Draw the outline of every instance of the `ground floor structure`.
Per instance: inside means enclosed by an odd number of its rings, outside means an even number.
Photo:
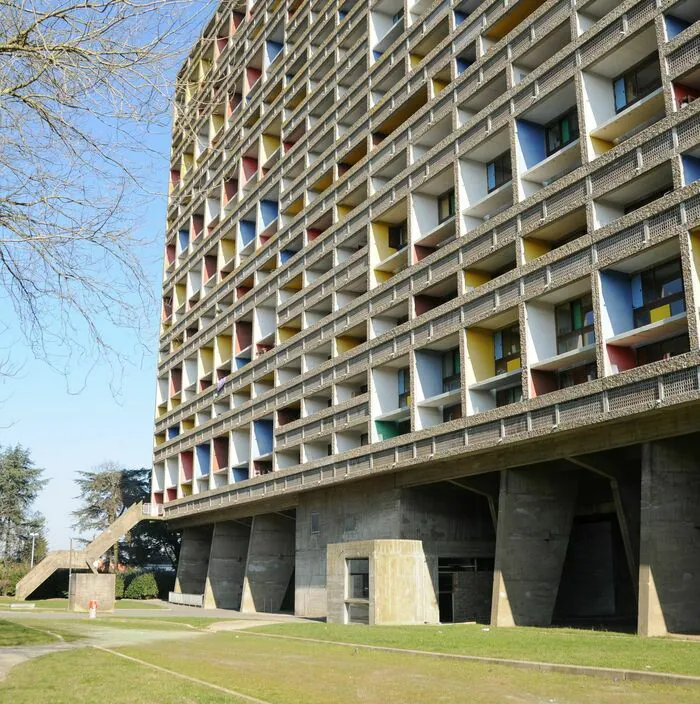
[[[294,495],[189,517],[175,525],[184,531],[175,592],[202,595],[204,608],[228,608],[250,613],[288,611],[304,617],[325,618],[332,622],[409,623],[480,621],[498,626],[568,624],[632,628],[645,635],[700,631],[700,434],[685,435],[576,454],[573,440],[570,455],[519,465],[511,458],[508,468],[473,473],[473,461],[459,477],[459,460],[453,460],[447,472],[427,465],[421,481],[421,472],[385,474],[327,487],[309,488]]]

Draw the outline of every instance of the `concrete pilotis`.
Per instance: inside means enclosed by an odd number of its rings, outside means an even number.
[[[697,435],[686,438],[660,441],[644,445],[642,455],[642,485],[640,549],[638,632],[647,636],[664,635],[668,632],[700,632],[700,480]]]
[[[243,583],[243,590],[240,611],[245,612],[276,612],[280,610],[294,571],[295,557],[295,519],[279,514],[268,514],[253,517],[250,534],[250,539]]]
[[[574,514],[578,479],[576,473],[559,471],[553,467],[502,471],[501,478],[491,619],[492,624],[498,626],[530,625],[545,626],[551,623]]]
[[[200,527],[183,529],[182,538],[175,585],[175,591],[184,594],[203,594],[207,575],[212,536],[212,525]]]
[[[215,608],[240,609],[241,599],[250,534],[250,526],[245,523],[229,521],[214,524],[204,596],[204,608]]]

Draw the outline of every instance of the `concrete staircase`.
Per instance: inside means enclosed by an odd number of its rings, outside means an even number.
[[[42,584],[57,570],[71,568],[76,571],[96,570],[93,564],[124,535],[143,519],[149,520],[159,517],[150,513],[150,505],[139,502],[129,507],[121,516],[83,549],[70,551],[66,550],[52,551],[18,582],[16,589],[16,600],[24,600]]]

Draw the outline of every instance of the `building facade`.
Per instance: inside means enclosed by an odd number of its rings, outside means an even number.
[[[700,630],[700,332],[700,5],[694,0],[241,0],[223,2],[178,75],[167,222],[152,497],[183,536],[175,599],[241,610],[284,611],[339,621],[402,622],[489,620],[494,624],[635,623],[642,634]]]

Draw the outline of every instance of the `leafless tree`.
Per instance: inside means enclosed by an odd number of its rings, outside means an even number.
[[[171,95],[176,66],[217,4],[208,0],[0,0],[0,327],[14,311],[33,354],[60,369],[77,358],[85,363],[102,357],[121,359],[114,342],[123,329],[142,331],[154,321],[150,315],[151,285],[142,267],[143,241],[136,236],[138,221],[156,191],[163,191],[167,180],[164,163],[154,175],[153,162],[158,156],[151,146],[153,131],[169,123]]]

